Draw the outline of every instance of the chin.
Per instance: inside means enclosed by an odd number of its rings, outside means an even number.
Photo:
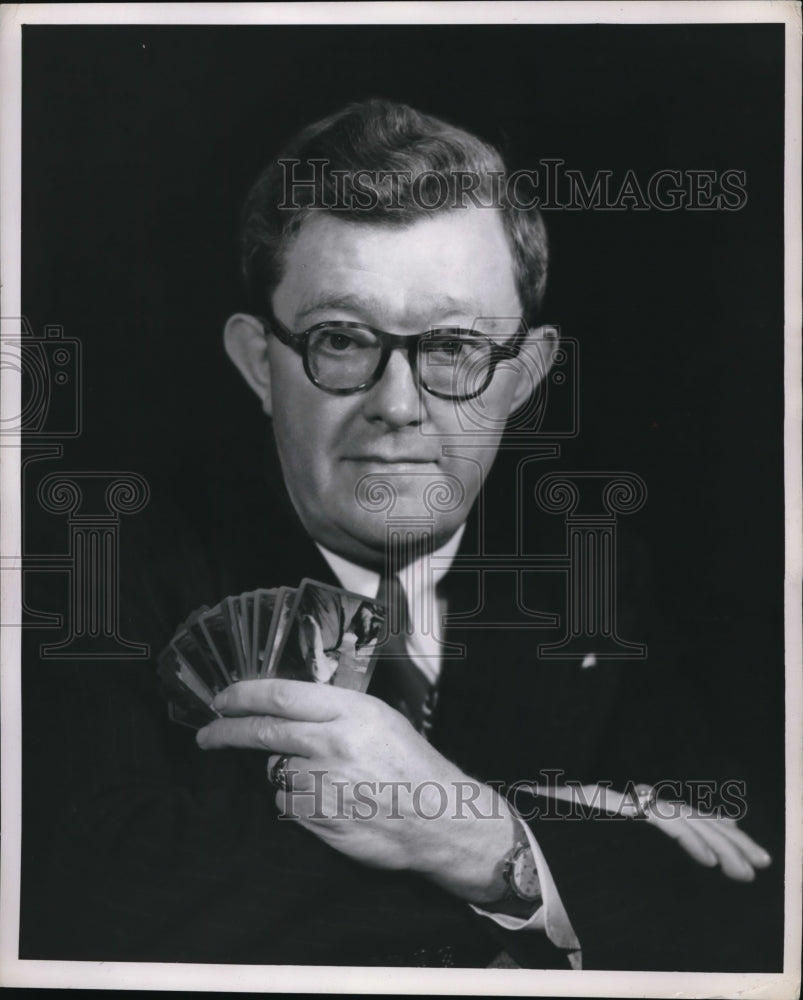
[[[409,475],[364,476],[354,486],[352,495],[360,511],[360,520],[378,521],[383,525],[399,521],[429,523],[439,528],[443,520],[450,522],[452,531],[465,519],[474,497],[474,490],[453,473],[427,471]]]
[[[391,518],[384,515],[371,517],[367,516],[357,524],[351,525],[348,538],[339,547],[327,546],[345,557],[376,566],[385,566],[389,545],[400,545],[409,551],[409,559],[419,558],[421,551],[420,546],[428,543],[430,551],[437,550],[451,538],[465,520],[458,518],[446,522],[438,518],[430,520],[422,519],[420,505],[411,506],[409,511],[395,509]]]

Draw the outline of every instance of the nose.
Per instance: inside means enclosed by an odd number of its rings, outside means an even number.
[[[421,420],[422,398],[406,352],[396,348],[391,353],[386,367],[379,381],[369,390],[364,398],[363,412],[368,421],[381,421],[394,428],[419,424]]]

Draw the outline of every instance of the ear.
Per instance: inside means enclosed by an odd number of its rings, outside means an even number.
[[[554,352],[559,340],[559,328],[553,325],[546,325],[529,329],[519,355],[519,359],[521,367],[514,392],[511,413],[515,412],[531,398],[540,384],[547,376],[552,366]]]
[[[245,380],[261,401],[263,410],[270,416],[272,411],[270,380],[270,366],[267,343],[261,322],[253,316],[239,312],[228,319],[224,329],[224,345],[229,357],[238,369]]]

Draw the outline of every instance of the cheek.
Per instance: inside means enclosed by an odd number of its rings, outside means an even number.
[[[322,393],[313,386],[306,387],[288,383],[283,388],[277,381],[273,394],[274,403],[273,418],[274,433],[287,484],[292,494],[303,503],[314,502],[335,486],[339,467],[337,461],[338,447],[347,431],[347,418],[338,407],[339,400]]]
[[[485,467],[492,461],[511,412],[515,388],[512,380],[506,379],[493,383],[485,393],[478,397],[457,403],[444,403],[444,408],[435,421],[436,429],[452,447],[448,450],[466,458],[471,457]],[[467,468],[466,462],[455,456],[444,458],[441,467]]]
[[[485,396],[486,411],[494,418],[494,427],[503,426],[513,407],[513,403],[519,384],[520,379],[524,377],[518,369],[512,370],[504,365],[500,365],[496,375]]]
[[[295,484],[313,482],[318,463],[316,456],[320,434],[325,425],[312,406],[299,405],[299,394],[276,387],[273,393],[273,427],[278,450],[288,487],[293,494]]]

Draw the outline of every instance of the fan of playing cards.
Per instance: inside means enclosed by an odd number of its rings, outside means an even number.
[[[239,680],[278,677],[324,683],[365,691],[375,664],[377,647],[385,638],[386,613],[384,606],[375,600],[305,578],[297,588],[261,589],[226,598],[213,607],[200,607],[187,618],[158,659],[158,672],[167,701],[171,720],[198,729],[220,715],[213,706],[214,694]]]

